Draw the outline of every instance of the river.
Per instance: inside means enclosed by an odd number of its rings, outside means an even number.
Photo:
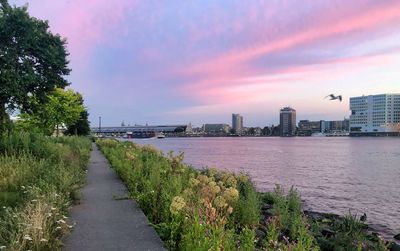
[[[293,186],[298,189],[305,203],[305,208],[316,211],[343,214],[350,212],[359,215],[367,212],[367,222],[387,239],[400,232],[400,138],[365,137],[360,138],[340,137],[296,137],[290,138],[266,137],[224,137],[222,138],[176,138],[154,139],[133,139],[136,143],[153,145],[165,152],[172,150],[176,152],[183,151],[185,155],[185,162],[197,168],[206,167],[216,167],[223,170],[248,173],[255,183],[259,191],[270,191],[278,184],[282,185],[286,190]]]

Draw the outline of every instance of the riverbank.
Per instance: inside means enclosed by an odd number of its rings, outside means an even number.
[[[287,194],[280,190],[264,194],[257,193],[250,179],[244,175],[236,175],[211,169],[198,171],[182,163],[183,155],[173,155],[163,156],[159,150],[148,146],[140,147],[131,142],[119,143],[113,140],[102,140],[98,143],[104,153],[129,188],[132,198],[136,200],[170,250],[182,250],[195,247],[214,248],[223,247],[229,250],[241,249],[248,250],[255,248],[267,250],[273,250],[277,248],[303,250],[330,250],[329,247],[343,245],[349,250],[365,247],[374,250],[387,250],[386,244],[379,238],[369,239],[369,233],[363,226],[358,218],[349,216],[340,218],[345,220],[331,221],[332,225],[328,224],[329,219],[322,219],[321,222],[315,221],[304,213],[299,195],[294,189]],[[355,234],[348,235],[348,226]],[[331,230],[331,235],[326,235]]]
[[[70,231],[74,227],[68,224],[68,210],[74,200],[79,199],[78,191],[84,180],[86,167],[89,156],[91,144],[88,139],[76,137],[47,137],[39,134],[27,133],[11,133],[0,137],[0,250],[59,250],[61,246],[61,240],[64,234]]]

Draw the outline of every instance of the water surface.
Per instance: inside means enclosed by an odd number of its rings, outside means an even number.
[[[176,152],[185,151],[185,162],[199,168],[207,166],[235,172],[246,172],[251,176],[259,191],[271,191],[277,183],[288,189],[292,185],[296,187],[305,201],[306,208],[317,211],[344,214],[350,212],[360,215],[366,211],[368,218],[367,222],[379,231],[386,237],[392,237],[396,233],[400,233],[400,138],[375,138],[371,137],[359,138],[342,137],[338,138],[310,137],[281,138],[277,137],[257,138],[237,137],[233,138],[177,138],[155,139],[133,139],[140,144],[151,144],[166,152],[172,150]]]

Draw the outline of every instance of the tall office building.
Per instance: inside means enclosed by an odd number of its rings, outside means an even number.
[[[232,114],[232,128],[236,134],[241,134],[243,130],[243,117],[239,114]]]
[[[374,95],[355,97],[350,97],[350,108],[351,112],[350,119],[350,136],[367,135],[400,135],[400,94],[381,94],[379,95]]]
[[[280,136],[294,136],[296,131],[296,110],[295,110],[292,108],[289,107],[285,107],[280,110]]]

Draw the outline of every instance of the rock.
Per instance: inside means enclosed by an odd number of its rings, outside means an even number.
[[[396,243],[392,242],[394,243],[391,243],[390,247],[390,251],[400,251],[400,245]]]
[[[400,233],[396,235],[395,234],[394,239],[399,240],[400,240]]]
[[[335,235],[336,233],[335,231],[328,228],[325,228],[321,230],[321,234],[324,236],[329,238],[330,237]]]
[[[272,206],[270,204],[264,203],[261,208],[262,211],[266,211],[272,208]]]
[[[260,240],[263,240],[265,238],[266,234],[265,232],[260,229],[256,229],[255,232],[256,238]]]

